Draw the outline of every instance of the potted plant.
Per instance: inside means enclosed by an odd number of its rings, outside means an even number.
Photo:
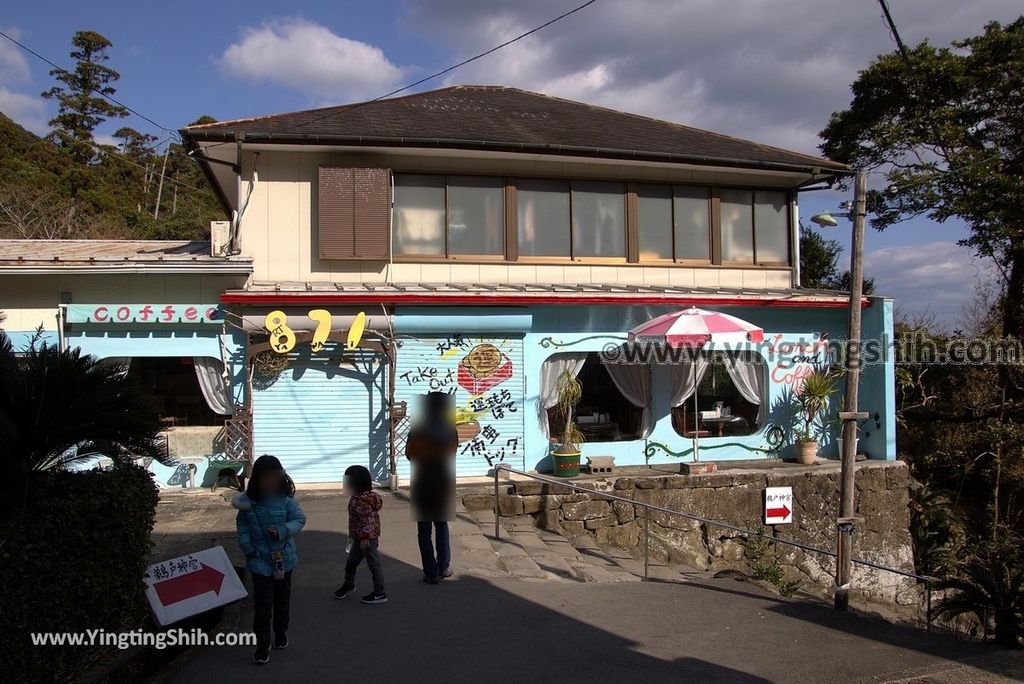
[[[570,477],[578,475],[580,470],[580,446],[584,437],[573,420],[574,409],[582,397],[582,386],[576,377],[568,371],[564,371],[556,380],[557,401],[556,405],[558,416],[565,419],[564,427],[559,438],[551,451],[554,475],[561,477]]]
[[[797,460],[804,465],[814,464],[817,458],[818,442],[813,432],[815,423],[825,411],[829,399],[836,391],[835,377],[823,370],[816,370],[804,378],[803,383],[799,391],[792,396],[801,426],[796,431]]]

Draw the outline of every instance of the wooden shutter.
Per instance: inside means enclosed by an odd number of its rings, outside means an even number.
[[[361,168],[319,167],[319,197],[318,242],[320,258],[326,260],[349,259],[387,259],[389,255],[390,175],[388,169]]]
[[[390,177],[388,169],[368,168],[354,170],[354,214],[355,220],[354,253],[355,258],[385,260],[389,257],[390,219]]]

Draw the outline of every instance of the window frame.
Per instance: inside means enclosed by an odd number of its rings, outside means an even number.
[[[392,251],[392,260],[399,263],[469,263],[515,265],[539,265],[678,266],[702,268],[713,267],[728,269],[793,269],[793,213],[794,189],[784,187],[760,187],[745,185],[652,181],[644,179],[625,180],[621,178],[599,176],[583,178],[536,174],[526,175],[500,175],[484,173],[437,173],[410,169],[392,171],[392,177],[403,175],[436,176],[444,178],[445,207],[445,255],[407,255]],[[450,208],[449,178],[476,177],[501,179],[503,183],[504,254],[450,254],[448,227]],[[569,238],[570,252],[568,256],[522,256],[519,252],[518,199],[518,183],[522,180],[561,180],[569,183]],[[573,234],[574,197],[576,182],[606,182],[622,184],[625,238],[625,254],[621,257],[583,257],[574,255]],[[672,258],[640,259],[639,192],[640,186],[667,186],[670,190],[672,205]],[[676,187],[706,188],[708,193],[709,259],[679,258],[675,223]],[[754,244],[752,261],[723,261],[721,246],[721,190],[748,190],[751,194],[751,223]],[[781,192],[785,197],[786,261],[759,261],[757,253],[757,224],[755,208],[759,192]],[[394,210],[394,200],[392,196],[392,214]]]

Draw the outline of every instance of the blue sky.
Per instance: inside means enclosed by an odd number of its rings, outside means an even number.
[[[577,5],[581,0],[462,0],[274,3],[255,0],[198,3],[61,2],[10,4],[0,17],[0,27],[58,64],[68,65],[69,39],[76,30],[87,28],[104,33],[113,43],[110,65],[122,73],[116,97],[159,123],[175,130],[203,113],[222,119],[308,108],[377,96],[496,44]],[[849,104],[849,84],[873,56],[894,48],[874,2],[732,0],[738,11],[725,13],[717,0],[601,0],[594,5],[530,38],[421,88],[467,82],[513,85],[657,117],[806,152],[816,152],[817,134],[830,113]],[[898,310],[910,315],[930,312],[943,323],[954,324],[989,270],[954,243],[966,235],[963,225],[919,219],[867,237],[867,270],[882,293],[896,296]],[[1018,0],[894,0],[890,5],[906,42],[913,44],[927,38],[938,44],[980,32],[987,20],[1011,21],[1023,10]],[[34,131],[43,132],[53,106],[37,96],[51,85],[47,65],[0,40],[0,110]],[[802,195],[801,215],[834,208],[845,196],[830,191]],[[133,116],[105,127],[103,136],[124,124],[164,137],[166,133]],[[829,235],[847,243],[850,225],[844,222]]]

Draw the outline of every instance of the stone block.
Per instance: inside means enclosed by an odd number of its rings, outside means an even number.
[[[650,490],[660,488],[661,485],[660,478],[651,477],[649,478],[643,478],[635,480],[635,489]]]
[[[584,521],[578,521],[566,520],[562,519],[560,523],[561,528],[565,534],[571,538],[578,537],[585,534]]]
[[[557,509],[546,509],[539,512],[536,518],[536,524],[538,528],[551,531],[559,531],[561,527],[561,512]]]
[[[714,462],[680,463],[680,473],[686,475],[693,475],[714,473],[717,472],[717,466]]]
[[[631,478],[618,478],[614,483],[613,488],[617,490],[626,490],[635,488],[635,481]]]
[[[642,527],[634,522],[623,525],[614,525],[598,529],[594,531],[595,540],[602,545],[608,545],[642,554],[643,535]]]
[[[523,498],[519,496],[505,494],[499,496],[499,511],[502,516],[515,516],[524,514],[523,503]]]
[[[618,501],[614,501],[612,504],[612,508],[619,523],[627,523],[635,519],[636,515],[635,507],[633,505]]]
[[[604,501],[580,501],[571,503],[563,503],[561,509],[566,520],[570,520],[583,521],[603,517],[610,515],[611,509],[608,502]]]
[[[545,510],[555,509],[559,507],[560,503],[556,497],[552,495],[541,495],[539,496],[526,496],[522,497],[523,501],[523,512],[528,515],[535,514]]]
[[[472,494],[467,494],[462,497],[463,504],[467,511],[493,510],[494,506],[494,499],[493,495],[474,493]]]
[[[613,525],[617,522],[616,517],[612,515],[602,517],[586,519],[584,523],[585,528],[589,530],[595,530]]]

